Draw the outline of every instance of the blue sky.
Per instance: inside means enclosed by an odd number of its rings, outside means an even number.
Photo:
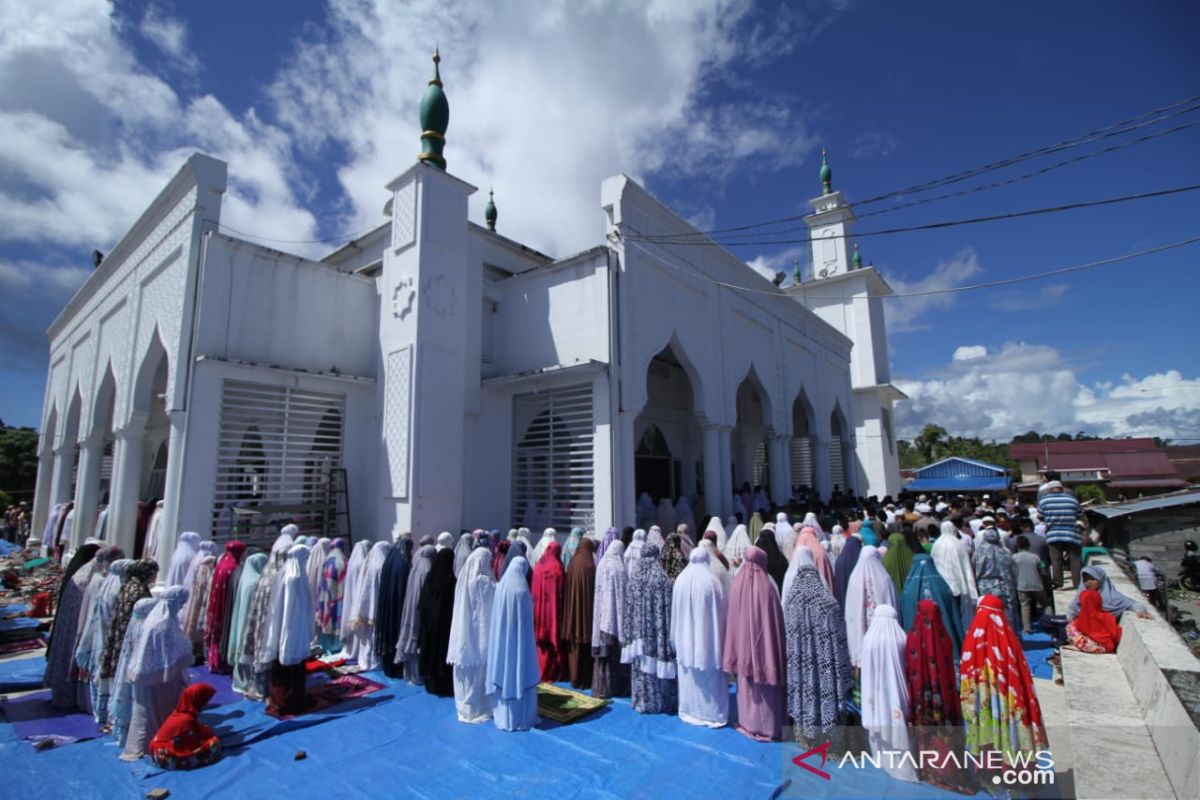
[[[1200,17],[1193,4],[804,2],[588,3],[447,3],[370,0],[188,4],[64,0],[0,8],[0,202],[0,417],[9,423],[37,425],[45,386],[45,328],[88,272],[91,249],[108,250],[193,149],[231,162],[224,223],[272,239],[334,238],[378,223],[387,181],[410,164],[418,151],[416,113],[434,41],[440,43],[452,113],[446,153],[451,171],[482,187],[495,186],[502,232],[559,256],[600,242],[599,180],[626,171],[702,227],[738,225],[804,212],[817,190],[820,146],[829,148],[835,184],[852,202],[1036,148],[1200,94]],[[902,436],[933,420],[958,433],[1004,438],[1031,428],[1200,439],[1200,372],[1194,351],[1200,244],[1095,270],[1009,287],[888,302],[893,380],[914,399],[896,412]],[[861,239],[862,251],[900,292],[998,280],[1101,259],[1200,235],[1200,192],[1055,215]],[[861,231],[1012,211],[1200,183],[1200,125],[1001,188],[861,219]],[[787,267],[806,247],[759,245],[734,251],[762,268]],[[1198,111],[1144,129],[1149,133],[1200,119]],[[1007,178],[1057,159],[1051,157],[986,177]],[[269,244],[317,256],[329,246]],[[471,209],[481,219],[485,191]]]

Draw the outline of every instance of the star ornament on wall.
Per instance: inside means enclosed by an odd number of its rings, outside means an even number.
[[[395,286],[392,299],[393,312],[393,316],[403,320],[412,313],[416,292],[411,289],[413,282],[413,278],[408,278],[401,281]]]
[[[457,300],[455,290],[445,276],[439,276],[426,280],[426,285],[424,291],[425,301],[430,308],[443,317],[453,314]]]

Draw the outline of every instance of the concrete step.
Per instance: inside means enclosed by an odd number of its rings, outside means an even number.
[[[1108,798],[1166,800],[1178,797],[1172,787],[1117,656],[1090,654],[1063,649],[1061,655],[1066,694],[1066,712],[1071,742],[1070,748],[1076,797],[1085,800]]]

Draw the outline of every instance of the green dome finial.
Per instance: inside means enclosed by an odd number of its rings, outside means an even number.
[[[820,170],[820,176],[822,184],[822,188],[823,194],[832,194],[832,171],[827,159],[827,154],[825,148],[822,148],[822,164]]]
[[[494,232],[496,228],[496,224],[498,216],[497,209],[494,203],[493,191],[489,188],[489,199],[485,207],[485,219],[488,229]]]
[[[446,132],[449,120],[449,107],[440,76],[440,53],[436,47],[432,58],[434,65],[434,76],[429,82],[420,104],[420,114],[422,151],[418,157],[420,161],[431,164],[445,170],[446,164],[443,154]]]
[[[862,269],[862,257],[859,249],[859,245],[855,242],[852,260],[854,270],[855,269]]]
[[[793,275],[794,283],[798,285],[803,283],[803,275],[800,261],[798,258],[794,260],[794,268]]]

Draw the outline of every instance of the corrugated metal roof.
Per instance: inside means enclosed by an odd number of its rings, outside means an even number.
[[[934,478],[980,477],[1007,476],[1007,471],[1004,467],[964,457],[952,456],[918,469],[917,474],[919,479]]]
[[[1009,485],[1008,477],[934,477],[932,478],[920,478],[908,483],[903,487],[907,491],[934,491],[957,492],[1000,491],[1007,489]]]
[[[1057,455],[1078,454],[1092,454],[1149,451],[1158,450],[1157,444],[1150,438],[1135,438],[1120,440],[1093,440],[1014,444],[1008,445],[1008,454],[1015,459],[1030,458],[1043,455],[1048,450],[1052,458]]]
[[[1091,507],[1088,511],[1107,518],[1113,518],[1148,511],[1171,507],[1200,503],[1200,488],[1186,491],[1146,498],[1128,502]]]

